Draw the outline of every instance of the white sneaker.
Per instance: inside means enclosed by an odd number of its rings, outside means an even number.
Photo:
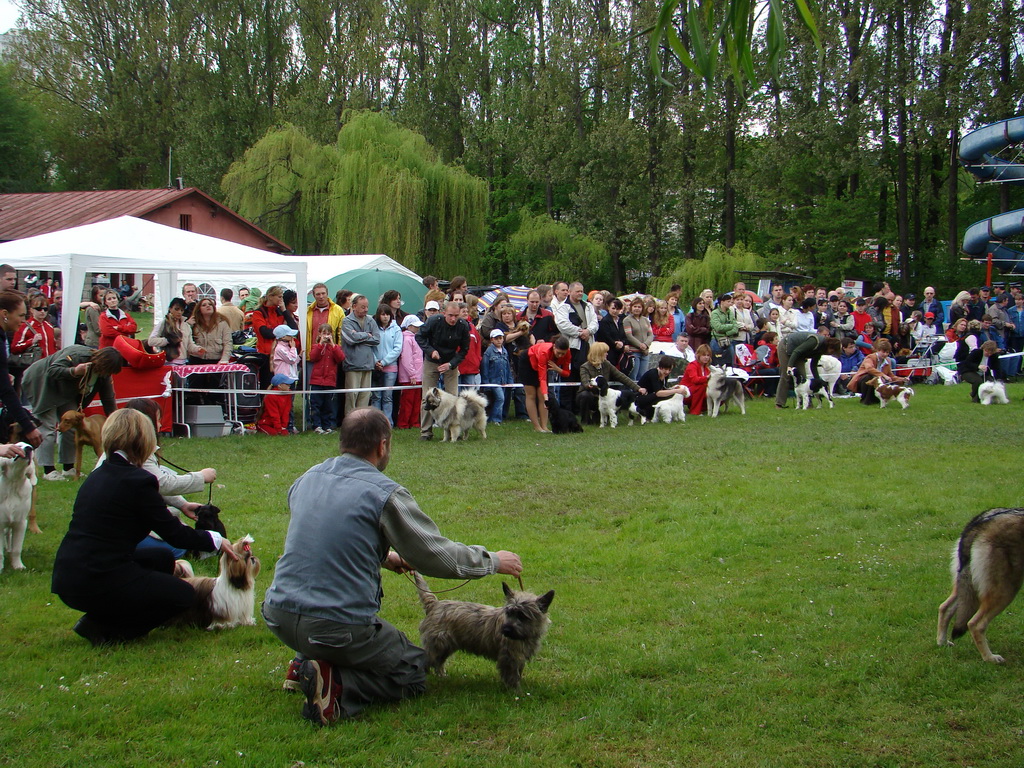
[[[54,481],[62,481],[66,479],[62,471],[57,469],[55,469],[50,472],[43,475],[43,480]]]
[[[74,468],[71,469],[63,470],[62,475],[63,473],[64,478],[71,479],[76,479],[76,472]]]
[[[316,426],[313,431],[317,434],[325,434],[325,432],[320,426]]]

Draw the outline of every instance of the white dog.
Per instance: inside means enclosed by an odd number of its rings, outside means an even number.
[[[1009,400],[1007,396],[1003,382],[996,380],[994,381],[986,381],[979,386],[978,393],[979,399],[983,405],[989,405],[994,402],[1004,404],[1008,404]]]
[[[651,421],[655,423],[660,421],[666,423],[670,423],[673,421],[680,421],[685,423],[686,417],[686,411],[684,403],[684,398],[690,395],[689,390],[684,387],[685,392],[675,394],[670,398],[662,400],[655,404],[654,409],[654,415]]]
[[[607,426],[613,429],[617,428],[619,411],[628,411],[635,398],[635,393],[629,389],[618,390],[609,388],[608,383],[604,376],[599,375],[593,380],[598,389],[598,407],[600,418],[600,428]]]
[[[28,519],[32,505],[33,489],[37,482],[35,462],[32,457],[32,448],[26,443],[19,443],[27,457],[0,458],[0,571],[2,571],[5,549],[11,566],[15,570],[23,570],[25,567],[21,559],[22,550]]]
[[[233,559],[222,553],[220,559],[218,577],[195,577],[187,561],[177,561],[175,573],[192,585],[197,595],[195,603],[190,610],[175,618],[174,623],[213,629],[222,629],[254,625],[255,578],[259,574],[261,565],[259,560],[252,552],[253,537],[247,535],[235,541],[232,547],[239,558]]]
[[[895,400],[901,405],[902,409],[908,408],[910,398],[914,396],[915,392],[910,386],[901,384],[887,383],[879,383],[876,387],[876,393],[880,400],[880,408],[885,408],[891,400]],[[869,387],[874,380],[873,378],[872,382],[868,382]]]
[[[830,408],[834,407],[833,391],[841,373],[841,362],[832,355],[822,355],[817,366],[820,379],[824,382],[824,386],[813,390],[811,379],[812,374],[810,361],[804,361],[804,380],[793,388],[797,400],[796,409],[809,409],[812,398],[817,397],[817,408],[822,408],[824,399],[828,400]]]

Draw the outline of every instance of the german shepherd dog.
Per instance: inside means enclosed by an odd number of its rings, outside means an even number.
[[[953,587],[951,594],[939,607],[938,618],[937,644],[941,646],[954,644],[947,638],[949,625],[953,619],[952,639],[956,639],[969,630],[984,661],[1003,663],[1004,659],[990,650],[986,634],[989,623],[1013,601],[1024,580],[1024,508],[995,508],[977,515],[966,525],[953,552],[951,564]]]

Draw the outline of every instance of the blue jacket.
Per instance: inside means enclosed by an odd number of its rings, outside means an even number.
[[[481,366],[482,384],[514,384],[508,350],[503,347],[500,351],[492,344],[484,353]]]
[[[865,357],[864,353],[859,349],[855,348],[853,354],[848,356],[840,354],[839,358],[841,365],[841,373],[852,373],[857,371],[861,363]]]
[[[379,344],[374,351],[375,360],[382,362],[385,368],[396,365],[402,350],[403,344],[402,330],[398,324],[393,321],[385,328],[379,330]]]
[[[1024,336],[1024,311],[1018,310],[1019,309],[1015,306],[1007,310],[1007,314],[1014,327],[1010,332],[1012,336],[1019,337]]]

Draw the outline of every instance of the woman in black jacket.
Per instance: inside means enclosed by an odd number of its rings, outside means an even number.
[[[111,414],[103,428],[103,444],[107,460],[90,474],[79,490],[69,528],[56,554],[51,589],[67,606],[85,613],[73,629],[96,646],[135,640],[193,606],[195,591],[189,583],[174,576],[174,558],[167,550],[148,550],[136,553],[136,545],[152,530],[174,547],[213,552],[219,549],[236,558],[229,540],[212,531],[195,531],[172,517],[159,493],[157,478],[140,467],[155,450],[156,438],[151,421],[140,412],[126,408]]]
[[[601,318],[599,322],[595,340],[607,344],[609,348],[608,361],[618,369],[621,358],[626,349],[627,343],[626,335],[622,323],[622,313],[624,309],[624,304],[620,299],[614,298],[607,305],[608,314]]]

